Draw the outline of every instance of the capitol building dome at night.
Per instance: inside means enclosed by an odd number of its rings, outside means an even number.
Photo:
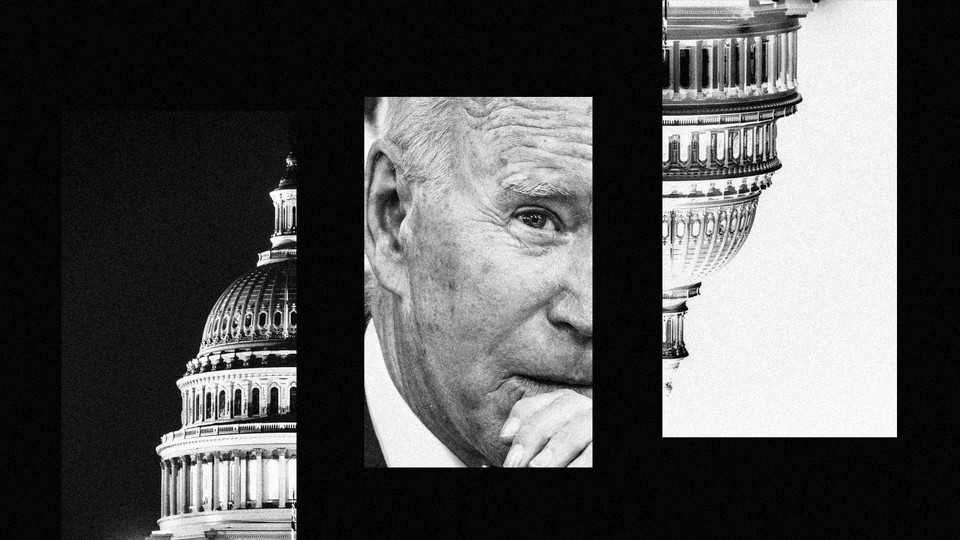
[[[163,435],[158,450],[161,468],[161,510],[158,529],[147,538],[184,539],[291,538],[297,494],[296,403],[297,268],[296,263],[296,158],[293,152],[286,159],[287,168],[277,187],[270,192],[275,214],[271,248],[259,254],[258,265],[232,282],[216,301],[205,323],[197,356],[186,363],[186,372],[176,383],[181,395],[181,429]]]

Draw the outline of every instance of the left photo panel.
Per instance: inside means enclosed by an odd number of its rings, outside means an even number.
[[[295,538],[297,494],[297,145],[295,112],[65,112],[62,116],[62,258],[63,296],[62,401],[63,449],[64,500],[85,501],[74,534],[89,538]],[[64,505],[64,524],[70,519],[70,505]],[[92,407],[101,412],[96,417],[86,414]],[[122,492],[122,511],[118,510],[117,494]]]

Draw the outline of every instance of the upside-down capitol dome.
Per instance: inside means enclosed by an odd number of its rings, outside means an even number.
[[[148,537],[175,540],[198,539],[290,539],[295,527],[295,505],[297,498],[296,404],[297,387],[296,370],[297,302],[296,232],[297,220],[295,151],[286,160],[287,168],[278,186],[270,194],[276,212],[270,250],[260,253],[257,266],[238,278],[226,288],[212,308],[204,327],[198,355],[186,364],[186,373],[176,382],[182,396],[181,429],[163,435],[158,450],[161,468],[161,515],[158,529]]]

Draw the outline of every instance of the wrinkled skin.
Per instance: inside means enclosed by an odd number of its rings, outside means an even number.
[[[465,129],[445,192],[433,198],[419,183],[410,182],[392,171],[400,150],[386,141],[375,142],[369,154],[366,181],[367,255],[378,280],[389,293],[373,312],[389,373],[404,398],[428,428],[468,465],[503,464],[514,436],[500,437],[505,422],[519,400],[549,393],[570,394],[562,400],[543,398],[525,414],[514,413],[525,422],[516,437],[543,439],[534,445],[541,449],[551,435],[562,430],[563,438],[588,449],[592,461],[592,152],[592,100],[588,98],[495,98],[489,105],[466,104]],[[528,424],[544,406],[556,410],[540,428]],[[529,450],[518,466],[527,466],[533,456]],[[552,466],[565,466],[578,455],[574,455]]]

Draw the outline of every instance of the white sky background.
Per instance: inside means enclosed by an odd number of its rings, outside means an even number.
[[[895,0],[826,0],[800,22],[798,64],[799,88],[803,98],[797,114],[778,121],[778,153],[784,167],[773,176],[773,186],[762,194],[753,231],[740,252],[727,267],[704,280],[700,296],[689,301],[684,337],[691,356],[683,361],[674,379],[674,393],[664,401],[663,435],[690,437],[810,436],[819,437],[896,436],[897,432],[896,143],[897,52]]]

